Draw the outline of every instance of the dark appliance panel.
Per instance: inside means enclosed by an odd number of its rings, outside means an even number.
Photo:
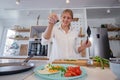
[[[48,52],[48,45],[42,45],[41,43],[41,39],[38,39],[34,41],[29,41],[29,46],[28,55],[34,54],[36,56],[47,56]]]

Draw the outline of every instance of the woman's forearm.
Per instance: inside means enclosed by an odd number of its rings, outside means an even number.
[[[44,33],[43,32],[43,37],[46,39],[50,39],[52,32],[52,31],[54,24],[49,24]]]
[[[43,32],[43,37],[46,39],[50,39],[51,37],[52,32],[53,28],[53,27],[58,20],[58,18],[57,14],[53,13],[51,14],[50,14],[48,18],[49,22],[49,24],[44,33]]]

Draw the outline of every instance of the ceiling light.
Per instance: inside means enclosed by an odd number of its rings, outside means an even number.
[[[16,4],[19,5],[20,4],[20,0],[16,0]]]
[[[70,4],[70,0],[66,0],[67,5],[69,2]]]
[[[107,12],[108,14],[111,13],[110,9],[107,9]]]

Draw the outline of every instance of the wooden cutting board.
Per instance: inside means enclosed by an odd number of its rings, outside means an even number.
[[[20,56],[27,56],[28,44],[21,44],[20,49]]]
[[[78,60],[56,60],[51,63],[56,64],[73,64],[81,66],[93,66],[100,67],[101,65],[97,62],[95,62],[94,60],[93,65],[88,65],[87,63],[87,59],[82,59]],[[105,65],[105,66],[109,67],[106,65]]]

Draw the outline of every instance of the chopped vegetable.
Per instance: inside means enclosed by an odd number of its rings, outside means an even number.
[[[66,71],[64,75],[66,77],[78,76],[81,75],[82,71],[81,71],[79,66],[74,66],[76,67],[70,66],[68,66]]]
[[[109,65],[109,60],[104,58],[98,57],[100,56],[96,56],[91,59],[96,60],[94,61],[99,62],[101,65],[101,67],[103,70],[105,65]]]
[[[48,64],[47,67],[48,69],[53,70],[57,70],[63,72],[67,71],[66,70],[66,68],[62,66],[58,65],[54,65]]]

